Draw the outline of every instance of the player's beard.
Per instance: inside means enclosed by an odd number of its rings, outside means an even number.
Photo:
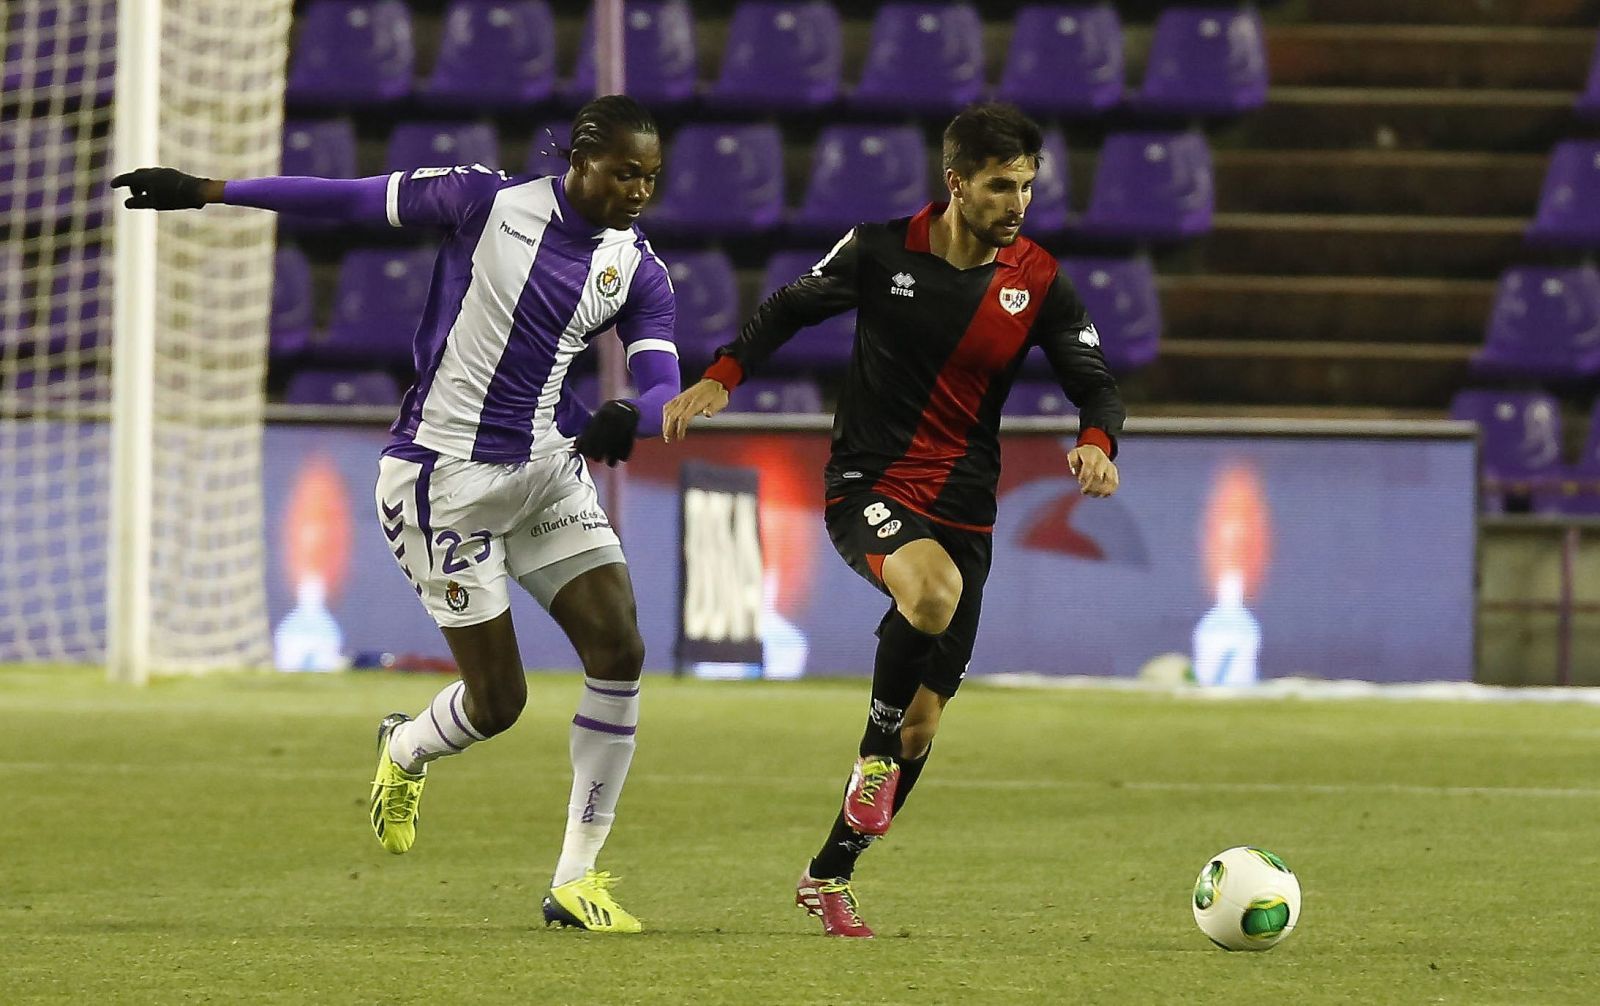
[[[964,211],[961,215],[962,223],[970,233],[982,243],[993,248],[1005,248],[1013,244],[1020,235],[1020,219],[1017,221],[1019,228],[1015,233],[1004,230],[1006,217],[1002,216],[986,226],[976,226]]]

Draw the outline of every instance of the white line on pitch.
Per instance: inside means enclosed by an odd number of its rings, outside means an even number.
[[[929,777],[924,784],[935,788],[1020,791],[1102,789],[1159,792],[1311,793],[1334,794],[1364,793],[1414,795],[1576,799],[1600,799],[1600,788],[1436,785],[1356,782],[1338,783],[1049,779],[970,779]],[[0,772],[67,772],[88,774],[141,775],[235,775],[254,771],[282,780],[348,780],[362,776],[358,769],[287,769],[277,763],[263,761],[173,765],[22,761],[0,761]],[[702,774],[670,774],[636,773],[630,777],[635,783],[674,786],[730,787],[755,785],[791,789],[834,788],[832,779],[816,778]]]

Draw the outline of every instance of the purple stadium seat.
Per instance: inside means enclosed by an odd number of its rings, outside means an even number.
[[[827,0],[788,3],[783,0],[746,0],[735,9],[723,53],[720,75],[707,99],[712,107],[725,110],[750,111],[814,110],[831,104],[838,96],[841,76],[842,40],[839,13]]]
[[[401,369],[412,366],[411,346],[428,293],[436,250],[424,248],[388,250],[366,249],[349,252],[341,264],[331,325],[324,338],[311,347],[311,357],[320,362]]]
[[[739,325],[739,290],[733,266],[725,253],[716,250],[666,253],[663,257],[675,292],[677,308],[674,335],[686,375],[709,363],[716,348],[733,341]]]
[[[801,330],[774,355],[780,366],[841,372],[848,364],[854,344],[856,312],[852,310]],[[777,290],[807,273],[827,252],[784,251],[774,254],[768,261],[764,274],[761,296],[763,300]]]
[[[651,226],[667,233],[701,236],[761,234],[781,224],[784,208],[783,173],[783,140],[777,126],[770,124],[738,125],[687,125],[676,132],[667,159],[666,190],[650,211]]]
[[[852,107],[871,111],[949,114],[981,97],[984,86],[983,29],[978,9],[966,3],[890,3],[879,7],[872,26],[867,58],[860,83],[849,99]]]
[[[70,101],[85,98],[108,100],[114,91],[116,0],[31,0],[25,3],[7,4],[4,23],[4,56],[3,93],[14,96],[25,89],[40,91],[54,88],[59,96]],[[63,21],[70,26],[64,47],[61,43]],[[85,80],[86,70],[93,69],[93,78]]]
[[[410,96],[415,63],[410,13],[403,0],[314,0],[296,20],[298,29],[285,92],[290,104],[298,106],[346,108],[385,106]]]
[[[566,147],[570,141],[571,123],[568,119],[542,123],[535,128],[529,147],[526,170],[530,174],[538,176],[553,175],[564,175],[569,166],[568,161],[557,152],[556,147]]]
[[[1535,218],[1527,232],[1527,238],[1533,244],[1578,248],[1600,246],[1600,141],[1568,141],[1557,144],[1553,151],[1545,177]]]
[[[0,122],[0,217],[10,218],[11,225],[53,222],[73,214],[75,201],[82,195],[80,184],[74,181],[75,144],[69,131],[44,119],[20,120],[9,117]]]
[[[1027,416],[1077,416],[1077,410],[1058,383],[1048,380],[1018,380],[1013,385],[1002,410],[1004,415]]]
[[[496,168],[499,162],[499,146],[494,126],[486,123],[430,122],[411,122],[397,125],[391,134],[387,149],[385,170],[390,171],[408,170],[412,168],[475,164]]]
[[[1451,417],[1476,422],[1480,431],[1480,471],[1485,509],[1491,512],[1535,506],[1554,509],[1563,468],[1561,460],[1561,415],[1558,402],[1548,394],[1488,391],[1460,392],[1452,402]]]
[[[1030,5],[1019,9],[1013,21],[1013,35],[997,96],[1038,115],[1093,115],[1107,111],[1121,102],[1124,88],[1123,34],[1119,15],[1110,3],[1089,6]]]
[[[912,126],[880,126],[846,125],[825,128],[815,144],[810,182],[804,200],[794,219],[794,229],[803,233],[833,239],[860,222],[915,214],[928,200],[929,161],[920,130]]]
[[[1235,6],[1210,8],[1172,7],[1163,11],[1156,23],[1143,85],[1132,103],[1141,111],[1180,115],[1235,115],[1264,106],[1268,85],[1264,31],[1259,13],[1252,8]]]
[[[624,16],[625,84],[627,93],[651,108],[661,108],[684,104],[695,98],[697,67],[693,15],[687,0],[626,0]],[[594,29],[594,7],[591,3],[584,25],[574,77],[564,90],[568,101],[578,106],[595,96],[596,90]]]
[[[762,379],[758,378],[743,382],[730,394],[729,412],[784,413],[815,413],[823,411],[822,395],[819,387],[815,381],[804,379]]]
[[[282,145],[281,174],[289,176],[310,176],[332,178],[353,178],[358,176],[357,144],[354,126],[350,119],[292,120],[285,123]],[[330,230],[342,225],[313,217],[297,214],[278,214],[278,224],[284,231],[299,233]]]
[[[1579,116],[1588,119],[1600,119],[1600,45],[1596,45],[1585,88],[1576,101],[1575,109]]]
[[[429,107],[476,112],[488,109],[520,112],[553,96],[555,85],[556,61],[555,27],[551,11],[545,0],[453,0],[445,16],[444,37],[435,67],[417,95]]]
[[[293,359],[306,352],[311,347],[313,326],[313,291],[310,265],[304,253],[294,245],[282,245],[277,250],[274,262],[274,275],[269,332],[269,356],[272,360]]]
[[[1130,258],[1073,258],[1061,260],[1061,267],[1073,284],[1100,336],[1102,350],[1110,367],[1120,374],[1151,364],[1158,355],[1162,319],[1154,269],[1150,259],[1143,255]]]
[[[283,133],[281,174],[291,176],[310,176],[330,178],[354,178],[358,176],[356,135],[353,121],[343,118],[319,120],[290,120],[285,122]]]
[[[1214,199],[1211,153],[1203,135],[1198,132],[1173,133],[1153,132],[1130,132],[1107,136],[1101,150],[1090,203],[1082,222],[1082,231],[1091,236],[1135,240],[1168,241],[1195,237],[1210,231]]]
[[[1033,183],[1032,200],[1026,214],[1025,229],[1030,237],[1037,239],[1052,237],[1065,231],[1069,222],[1070,164],[1064,139],[1059,128],[1045,131],[1040,167]]]
[[[1473,371],[1481,375],[1505,378],[1564,380],[1585,379],[1600,376],[1600,271],[1591,265],[1577,268],[1549,268],[1515,267],[1501,274],[1484,348],[1473,358]]]
[[[383,371],[307,370],[297,372],[291,379],[285,393],[285,399],[289,404],[308,405],[394,406],[399,404],[401,394],[394,377]]]

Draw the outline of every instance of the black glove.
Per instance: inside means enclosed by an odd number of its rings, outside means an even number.
[[[640,417],[639,410],[632,403],[622,400],[613,400],[605,403],[596,411],[589,423],[576,439],[575,446],[578,452],[588,459],[605,462],[609,467],[614,467],[620,461],[627,461],[631,454]]]
[[[206,205],[200,189],[209,179],[192,176],[172,168],[159,167],[137,169],[117,176],[111,182],[113,188],[128,187],[132,192],[124,204],[127,208],[165,210],[198,209]]]

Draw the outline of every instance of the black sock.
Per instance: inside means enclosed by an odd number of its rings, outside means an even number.
[[[872,701],[868,723],[860,748],[861,756],[876,755],[899,758],[899,734],[905,713],[920,686],[926,664],[931,657],[939,637],[922,632],[911,625],[897,609],[891,609],[878,628],[879,643],[876,653],[872,689]]]
[[[876,840],[874,836],[865,836],[856,832],[846,823],[841,810],[837,815],[829,834],[821,849],[811,862],[807,872],[815,879],[849,879],[861,854]]]
[[[892,812],[897,816],[920,776],[931,752],[931,745],[920,758],[915,759],[903,758],[898,761],[901,769]]]

